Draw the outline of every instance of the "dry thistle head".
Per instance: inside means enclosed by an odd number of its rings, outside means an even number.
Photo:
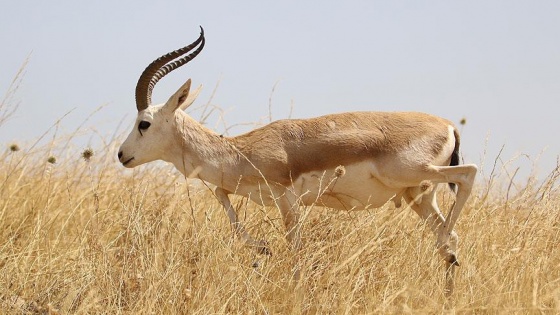
[[[460,123],[463,127],[466,123],[466,118],[464,117],[460,120]]]
[[[90,148],[88,148],[84,150],[81,155],[84,160],[89,162],[91,158],[94,154],[93,150]]]
[[[428,180],[425,180],[421,182],[420,187],[421,191],[424,192],[431,190],[431,189],[433,186],[432,182]]]
[[[52,156],[50,156],[47,160],[47,162],[51,164],[55,164],[56,162],[56,157]]]
[[[11,144],[9,147],[10,151],[12,152],[16,152],[20,150],[20,147],[16,144]]]
[[[344,176],[346,171],[345,172],[345,167],[342,165],[340,165],[336,167],[334,173],[335,177],[340,177]]]

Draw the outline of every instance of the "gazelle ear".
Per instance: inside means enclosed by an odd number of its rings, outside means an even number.
[[[186,99],[183,103],[179,105],[180,110],[184,110],[190,106],[195,101],[202,89],[203,85],[201,83],[196,89],[189,93],[187,98]]]
[[[185,84],[182,85],[169,99],[165,105],[165,108],[171,111],[174,111],[178,109],[182,104],[188,100],[191,83],[191,79],[188,79]]]

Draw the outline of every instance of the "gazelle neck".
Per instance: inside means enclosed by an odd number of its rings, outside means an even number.
[[[175,122],[177,127],[172,146],[168,152],[165,152],[163,160],[173,163],[176,168],[185,176],[199,178],[215,185],[223,187],[226,182],[235,181],[235,170],[239,168],[240,158],[239,154],[228,140],[207,128],[182,111],[178,111],[175,116],[176,120]]]

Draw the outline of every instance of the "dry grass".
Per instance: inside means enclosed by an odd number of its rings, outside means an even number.
[[[278,210],[259,207],[242,199],[237,199],[241,214],[253,234],[269,241],[274,253],[272,257],[259,256],[235,239],[224,212],[207,187],[193,180],[187,181],[169,166],[155,165],[131,171],[122,169],[115,160],[115,146],[86,153],[61,151],[53,162],[52,150],[13,151],[7,146],[0,158],[0,308],[3,313],[122,313],[126,314],[173,313],[205,314],[212,313],[341,313],[440,313],[447,307],[460,313],[525,313],[560,312],[560,215],[557,170],[540,187],[531,181],[514,194],[506,181],[500,188],[500,177],[493,173],[488,180],[480,180],[458,224],[461,263],[454,297],[447,303],[443,293],[443,264],[434,249],[434,239],[410,209],[384,209],[360,212],[340,212],[319,208],[309,208],[304,227],[305,245],[302,256],[304,277],[297,285],[290,281],[294,254],[288,249]],[[446,192],[441,201],[448,207],[453,198]]]
[[[67,139],[56,145],[54,140],[42,148],[8,143],[0,157],[0,314],[211,314],[216,313],[265,314],[363,314],[456,312],[461,313],[560,313],[560,200],[558,167],[545,181],[538,183],[532,179],[520,186],[512,185],[508,173],[495,169],[486,179],[481,177],[457,225],[460,240],[456,292],[448,301],[443,294],[444,266],[434,247],[435,239],[410,209],[387,208],[361,212],[340,212],[314,207],[303,209],[307,216],[303,226],[304,246],[301,254],[302,280],[296,283],[290,280],[296,255],[288,249],[278,209],[260,207],[243,199],[235,199],[240,213],[252,234],[269,242],[273,251],[272,257],[258,255],[235,239],[224,211],[207,187],[198,182],[184,179],[170,166],[157,164],[126,171],[116,161],[116,141],[110,141],[104,148],[80,150],[69,148]],[[453,199],[447,191],[440,197],[443,208],[448,209]],[[0,108],[9,108],[3,99]]]

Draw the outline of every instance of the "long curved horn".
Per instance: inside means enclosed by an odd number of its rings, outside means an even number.
[[[164,55],[158,58],[148,65],[141,75],[137,83],[135,93],[137,110],[141,111],[147,108],[151,103],[151,97],[153,88],[159,80],[172,71],[184,65],[196,57],[202,50],[205,44],[204,31],[202,27],[200,27],[201,31],[200,35],[196,41],[184,47]],[[200,45],[194,52],[175,61],[173,60],[184,55],[199,45]]]

